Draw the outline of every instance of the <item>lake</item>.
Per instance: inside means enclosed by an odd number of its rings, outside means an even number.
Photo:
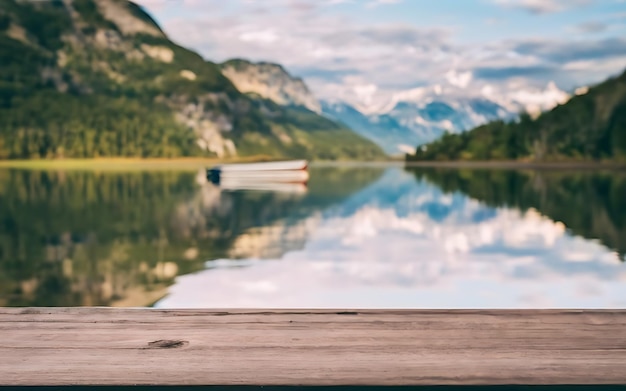
[[[201,173],[168,171],[124,172],[0,170],[0,306],[153,306],[161,308],[304,308],[626,308],[626,174],[617,172],[426,169],[411,169],[390,165],[353,165],[312,165],[309,186],[256,189],[222,189],[205,181]]]

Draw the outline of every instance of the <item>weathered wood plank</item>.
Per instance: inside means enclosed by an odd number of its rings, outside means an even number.
[[[160,310],[85,308],[59,308],[55,309],[0,309],[0,385],[171,385],[335,385],[584,384],[626,384],[626,311],[509,311],[443,311],[260,311]]]

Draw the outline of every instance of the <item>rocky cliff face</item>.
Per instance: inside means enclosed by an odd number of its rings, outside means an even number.
[[[316,113],[321,113],[321,106],[319,102],[310,91],[302,79],[293,77],[280,65],[268,63],[253,63],[243,60],[230,60],[221,65],[223,74],[236,86],[238,90],[244,93],[253,93],[270,100],[280,105],[287,106],[302,106]]]

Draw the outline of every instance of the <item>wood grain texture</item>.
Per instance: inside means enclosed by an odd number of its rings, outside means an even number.
[[[374,310],[360,311],[243,311],[116,309],[100,308],[0,309],[0,385],[381,385],[626,384],[626,311],[512,311],[508,310],[400,311]]]

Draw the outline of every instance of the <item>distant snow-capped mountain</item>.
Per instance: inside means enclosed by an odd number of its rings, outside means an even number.
[[[377,143],[389,154],[413,153],[417,146],[432,141],[441,136],[446,132],[459,132],[470,129],[483,123],[500,118],[512,118],[514,114],[496,103],[483,99],[469,99],[465,100],[450,101],[438,100],[425,103],[405,102],[399,102],[387,113],[366,115],[345,102],[323,102],[322,107],[323,114],[337,121],[342,122],[361,135]]]
[[[322,114],[336,121],[341,122],[360,135],[371,140],[380,146],[389,154],[397,154],[401,152],[408,153],[414,151],[415,146],[423,142],[419,134],[399,123],[396,119],[389,115],[365,115],[349,104],[344,102],[339,102],[331,103],[326,101],[322,101]]]
[[[322,102],[322,111],[324,115],[345,124],[361,135],[377,143],[389,154],[412,153],[416,146],[430,142],[440,137],[447,132],[459,133],[497,119],[510,120],[516,118],[520,112],[528,112],[533,115],[552,108],[558,104],[563,104],[569,99],[569,95],[558,88],[554,83],[550,83],[544,89],[534,88],[519,89],[503,92],[487,86],[473,94],[463,89],[438,86],[422,87],[396,93],[384,104],[374,107],[368,107],[358,103],[350,104],[344,101]]]

